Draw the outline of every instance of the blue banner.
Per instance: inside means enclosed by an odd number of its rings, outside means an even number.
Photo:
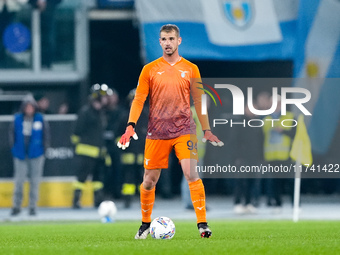
[[[168,23],[175,23],[180,29],[183,41],[180,50],[180,54],[188,59],[207,60],[253,60],[284,59],[293,59],[295,46],[296,28],[297,0],[290,1],[266,0],[257,1],[253,0],[189,0],[185,1],[179,0],[136,0],[135,4],[141,28],[142,48],[145,52],[145,62],[149,62],[159,57],[162,53],[158,39],[161,26]]]
[[[298,29],[299,33],[297,38],[295,64],[295,77],[302,78],[297,80],[296,86],[303,87],[309,90],[313,97],[309,105],[309,109],[312,109],[312,116],[308,124],[308,129],[314,153],[321,154],[326,154],[331,144],[340,120],[340,79],[335,79],[340,77],[340,1],[334,0],[301,0],[299,10]]]

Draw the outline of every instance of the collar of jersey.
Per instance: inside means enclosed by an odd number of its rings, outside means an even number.
[[[171,64],[165,60],[163,56],[161,58],[163,62],[164,62],[171,66],[174,66],[182,61],[183,57],[181,55],[178,61],[176,63],[172,64]]]

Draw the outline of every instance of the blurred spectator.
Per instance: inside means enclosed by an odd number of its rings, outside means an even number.
[[[94,194],[94,206],[97,208],[103,199],[103,175],[105,168],[111,165],[111,159],[107,152],[104,139],[104,131],[107,125],[107,120],[104,108],[107,104],[107,96],[108,86],[105,84],[96,84],[91,87],[91,92],[89,102],[81,108],[78,114],[78,118],[76,122],[74,132],[70,139],[75,146],[75,160],[76,176],[77,180],[74,184],[74,192],[73,203],[72,205],[74,209],[81,209],[80,200],[82,192],[85,186],[85,182],[88,176],[92,174],[92,182]]]
[[[142,182],[144,170],[143,164],[144,162],[144,155],[145,139],[147,131],[148,121],[148,108],[144,107],[141,114],[136,127],[136,131],[139,135],[139,139],[134,142],[134,146],[129,147],[125,150],[121,152],[121,161],[123,169],[123,184],[121,192],[123,196],[125,208],[130,208],[132,198],[137,193],[137,189]],[[127,97],[128,104],[128,108],[130,108],[135,95],[136,89],[132,89],[129,93]],[[120,121],[121,125],[121,130],[124,132],[126,125],[126,121]],[[122,119],[126,120],[128,112],[124,115]]]
[[[261,128],[257,127],[244,126],[237,126],[233,128],[234,132],[232,142],[234,149],[235,164],[237,167],[246,166],[259,166],[263,160],[263,136]],[[260,176],[257,178],[248,178],[246,173],[242,173],[241,177],[235,179],[234,200],[234,212],[238,214],[249,213],[256,213],[259,201],[260,189]],[[249,109],[247,105],[245,107],[245,117],[246,124],[250,119],[257,118]]]
[[[69,104],[65,102],[63,103],[59,106],[58,113],[59,114],[67,114],[69,111]]]
[[[121,194],[122,180],[122,172],[120,158],[121,151],[119,149],[116,145],[117,134],[119,134],[125,130],[121,126],[123,121],[122,117],[125,116],[124,109],[119,103],[119,95],[115,89],[110,88],[108,92],[108,103],[105,110],[107,121],[107,126],[105,131],[104,136],[106,147],[110,156],[112,160],[112,165],[106,170],[109,170],[105,173],[104,184],[104,190],[105,194],[109,197],[116,198],[120,198]]]
[[[14,116],[14,121],[11,126],[9,132],[9,139],[12,149],[12,153],[14,160],[14,178],[15,186],[11,216],[19,215],[21,209],[23,194],[23,186],[27,176],[28,176],[30,185],[29,200],[29,215],[36,215],[36,210],[39,191],[39,185],[41,177],[43,173],[44,159],[44,153],[47,147],[49,147],[50,137],[48,123],[44,119],[43,115],[37,112],[37,105],[32,96],[28,96],[23,102],[21,108],[21,112]]]
[[[267,110],[271,108],[271,97],[270,93],[266,91],[263,91],[258,94],[256,102],[257,106],[257,108],[260,110]]]
[[[16,15],[16,13],[20,11],[21,10],[23,5],[27,3],[28,0],[0,0],[0,40],[1,38],[0,45],[0,67],[12,67],[15,60],[9,57],[6,53],[5,46],[4,48],[3,41],[3,35],[5,30],[8,25],[15,21]]]
[[[42,94],[36,94],[34,97],[37,103],[38,109],[39,112],[43,114],[52,114],[52,113],[49,109],[50,104],[50,100],[44,95]]]
[[[278,95],[277,106],[275,112],[268,116],[264,118],[263,135],[264,133],[264,158],[267,163],[274,167],[282,165],[286,165],[290,163],[290,158],[289,154],[291,149],[292,140],[295,135],[296,129],[297,128],[289,127],[293,124],[291,120],[295,118],[292,112],[287,111],[285,115],[281,115],[281,99]],[[282,204],[282,191],[285,180],[280,177],[273,174],[271,178],[266,179],[267,185],[266,184],[267,192],[267,206],[273,206],[275,214],[281,212]],[[285,119],[285,126],[282,126],[281,123]],[[276,119],[280,121],[269,121]],[[271,105],[273,102],[271,98]]]
[[[55,56],[55,52],[56,32],[55,34],[56,26],[56,9],[59,3],[60,4],[62,0],[29,0],[29,2],[34,8],[38,9],[41,13],[41,45],[42,57],[41,61],[42,67],[50,68],[54,60]]]

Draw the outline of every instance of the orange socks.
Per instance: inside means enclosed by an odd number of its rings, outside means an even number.
[[[155,199],[155,187],[151,190],[146,190],[143,186],[143,184],[141,184],[140,189],[140,198],[141,206],[142,218],[142,222],[147,222],[145,223],[151,222],[151,216],[154,203]]]
[[[201,179],[197,180],[197,181],[189,183],[189,187],[192,201],[195,211],[197,219],[197,223],[207,222],[206,217],[205,196],[205,192],[203,184]],[[154,203],[155,199],[155,187],[151,190],[145,190],[142,183],[140,189],[141,212],[142,214],[142,222],[151,222],[151,216]]]
[[[207,222],[206,217],[205,197],[205,192],[203,184],[201,179],[197,180],[197,181],[189,183],[189,187],[191,196],[191,198],[196,215],[197,219],[197,223],[206,222]]]

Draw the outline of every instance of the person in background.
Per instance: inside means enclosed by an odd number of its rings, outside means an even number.
[[[56,32],[55,34],[56,26],[56,10],[58,6],[62,0],[29,0],[29,2],[32,6],[40,11],[41,15],[41,22],[40,20],[41,28],[41,58],[42,56],[41,63],[42,67],[50,68],[54,60],[55,56],[55,52],[56,44],[55,46],[56,38]]]
[[[290,152],[293,139],[295,135],[296,129],[293,125],[292,119],[294,119],[294,114],[288,110],[285,115],[281,115],[281,98],[279,95],[278,97],[276,110],[270,115],[264,118],[263,134],[264,134],[264,161],[274,167],[283,165],[284,166],[290,164]],[[282,207],[282,193],[284,185],[287,180],[279,177],[279,176],[272,175],[272,178],[266,179],[267,197],[267,205],[273,207],[273,213],[281,213]],[[285,126],[281,125],[282,121],[285,121]],[[280,120],[275,122],[271,122],[274,119]],[[273,102],[272,98],[270,102]]]
[[[9,139],[12,149],[12,153],[14,160],[14,184],[15,184],[13,200],[13,207],[11,213],[12,217],[18,215],[21,211],[23,195],[23,185],[28,175],[30,185],[29,200],[29,215],[33,216],[36,215],[38,197],[39,193],[39,185],[41,177],[43,173],[44,159],[44,151],[49,147],[50,139],[49,125],[44,119],[43,115],[37,111],[37,104],[32,96],[28,96],[23,100],[20,113],[15,114],[13,123],[11,125],[9,131]]]
[[[38,109],[37,109],[40,113],[45,114],[52,114],[52,113],[49,108],[50,106],[50,102],[49,98],[42,94],[39,93],[35,95],[34,98],[36,100]]]
[[[266,91],[262,91],[257,95],[256,100],[257,106],[259,110],[266,110],[271,108],[271,95],[270,93]]]
[[[81,208],[80,200],[82,192],[85,187],[85,182],[90,173],[92,176],[92,183],[94,194],[94,207],[98,207],[103,199],[103,175],[106,167],[111,166],[111,159],[108,153],[105,145],[104,134],[107,124],[107,120],[105,112],[105,108],[107,104],[107,92],[109,88],[106,84],[94,84],[91,88],[91,93],[89,97],[89,102],[80,109],[73,133],[71,136],[71,141],[75,147],[75,161],[76,177],[77,179],[74,184],[74,193],[72,206],[75,210]]]
[[[239,168],[242,166],[259,166],[263,161],[263,136],[262,129],[258,127],[242,126],[233,128],[232,143],[235,149],[233,153],[234,155],[235,165]],[[258,199],[258,191],[260,184],[260,176],[254,176],[254,178],[249,178],[246,173],[240,173],[240,177],[235,179],[234,200],[234,212],[237,214],[241,214],[248,213],[253,214],[257,213]],[[249,109],[248,105],[245,105],[245,115],[244,117],[247,123],[250,119],[254,119],[258,118]]]
[[[129,147],[121,152],[121,162],[123,169],[123,184],[121,192],[123,196],[125,208],[130,208],[131,206],[132,199],[137,192],[137,187],[141,184],[143,177],[143,169],[145,140],[140,139],[135,142],[133,147]],[[148,107],[144,107],[142,111],[139,120],[139,124],[136,128],[137,132],[142,135],[146,135],[147,131],[148,115]],[[132,89],[128,94],[127,99],[130,108],[136,92],[136,89]],[[123,132],[126,125],[125,121],[121,121],[123,125]],[[127,113],[124,117],[124,120],[127,118]]]
[[[119,134],[124,130],[121,126],[123,121],[121,116],[125,115],[123,107],[119,103],[119,95],[117,91],[113,88],[109,88],[107,98],[108,102],[105,108],[105,112],[107,120],[107,125],[104,134],[104,138],[107,150],[112,160],[112,164],[105,173],[104,184],[104,190],[105,196],[109,199],[117,199],[121,197],[122,176],[122,172],[120,158],[121,150],[118,149],[116,145],[117,134]]]
[[[59,107],[58,112],[58,114],[65,114],[69,113],[69,104],[66,102],[62,103]]]

